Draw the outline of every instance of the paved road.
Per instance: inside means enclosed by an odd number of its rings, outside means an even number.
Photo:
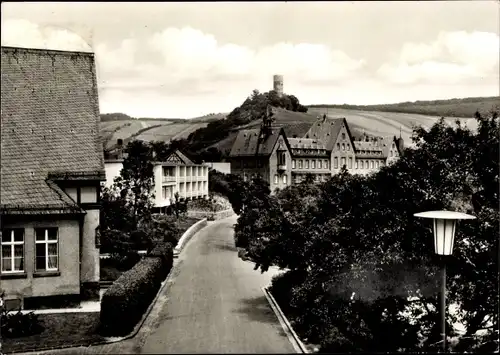
[[[230,218],[212,224],[201,231],[190,243],[181,255],[182,263],[179,274],[175,278],[169,292],[170,298],[164,305],[158,317],[158,326],[145,340],[141,348],[142,353],[267,353],[293,353],[294,349],[282,329],[275,315],[269,306],[261,288],[269,283],[271,276],[253,270],[253,264],[241,261],[237,256],[233,236],[233,228],[236,218]]]
[[[261,287],[268,285],[272,277],[277,271],[271,270],[264,274],[253,270],[253,264],[240,260],[234,247],[233,228],[236,218],[233,217],[216,222],[212,222],[191,239],[177,260],[178,265],[168,284],[136,337],[127,341],[88,348],[79,348],[49,352],[58,354],[149,353],[295,353],[294,349],[281,327],[278,320],[268,304]]]

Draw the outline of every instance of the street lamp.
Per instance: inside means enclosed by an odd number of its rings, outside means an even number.
[[[456,221],[462,219],[474,219],[477,217],[459,212],[447,211],[429,211],[414,214],[415,217],[428,218],[433,219],[434,245],[435,253],[442,256],[441,273],[442,284],[441,285],[441,322],[442,344],[443,352],[446,352],[447,343],[446,332],[446,257],[452,254],[455,233]]]

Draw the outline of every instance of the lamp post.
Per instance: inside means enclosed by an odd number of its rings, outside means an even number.
[[[440,302],[441,314],[441,324],[442,346],[443,352],[446,352],[447,345],[446,328],[446,257],[452,255],[455,233],[456,221],[462,219],[474,219],[477,217],[459,212],[447,211],[429,211],[414,214],[414,217],[429,218],[433,219],[433,223],[434,243],[435,253],[441,256],[441,298]]]

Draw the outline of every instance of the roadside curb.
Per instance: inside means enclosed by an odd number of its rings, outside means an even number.
[[[203,228],[207,226],[207,220],[208,219],[204,218],[194,224],[187,229],[181,237],[178,242],[173,252],[174,252],[174,258],[178,258],[179,254],[180,254],[187,243],[193,236]]]
[[[262,289],[265,295],[267,300],[280,323],[285,333],[289,339],[292,345],[297,353],[309,353],[306,347],[302,342],[292,327],[290,323],[284,314],[276,301],[267,287],[263,287]]]
[[[131,333],[122,337],[109,337],[104,340],[78,345],[65,345],[53,347],[42,348],[24,351],[12,352],[9,353],[5,352],[4,353],[0,352],[0,355],[30,353],[48,352],[55,350],[61,350],[71,348],[85,348],[102,345],[116,343],[134,338],[137,335],[147,319],[160,296],[170,282],[172,277],[182,263],[182,261],[174,261],[173,265],[158,291],[155,297],[151,302],[149,306],[139,322],[136,325]],[[206,219],[199,221],[193,225],[184,233],[179,241],[183,240],[184,245],[181,249],[188,243],[192,236],[198,232],[206,226],[207,226]],[[191,228],[204,221],[205,223],[203,226],[193,233]],[[185,238],[188,232],[193,234],[189,238]],[[177,258],[178,256],[173,257]]]

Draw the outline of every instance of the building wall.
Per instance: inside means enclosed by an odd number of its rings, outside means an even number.
[[[227,162],[206,162],[202,164],[215,170],[225,174],[230,174],[231,172],[231,163]]]
[[[318,157],[310,156],[306,157],[301,156],[297,156],[292,158],[292,164],[291,168],[293,183],[299,183],[304,180],[307,174],[311,174],[315,176],[316,181],[325,181],[331,176],[330,161],[330,157],[323,157],[325,156]]]
[[[36,216],[36,217],[30,216],[22,219],[12,220],[4,219],[3,228],[24,228],[24,273],[15,274],[2,274],[1,287],[6,293],[6,299],[32,297],[79,294],[80,292],[80,249],[79,244],[80,229],[78,219],[60,219]],[[35,228],[42,228],[45,227],[58,227],[58,271],[54,273],[35,273]]]
[[[281,135],[278,139],[269,158],[269,166],[270,184],[270,188],[271,192],[274,192],[276,188],[281,189],[291,185],[292,182],[291,177],[291,166],[292,164],[291,153],[288,149],[283,136]],[[277,150],[280,145],[285,149],[285,156],[286,170],[282,172],[278,172],[278,154]],[[278,177],[278,182],[276,183],[275,175]],[[286,181],[284,180],[283,176],[286,176]]]
[[[123,164],[122,162],[118,162],[114,161],[116,162],[105,162],[105,169],[106,179],[105,186],[109,188],[113,183],[115,177],[119,176],[122,168],[123,168]]]
[[[270,172],[269,157],[256,157],[252,156],[250,157],[236,157],[230,158],[231,169],[231,173],[239,176],[244,180],[248,180],[255,176],[259,176],[266,182],[270,183]]]
[[[81,249],[81,280],[82,284],[89,283],[98,283],[100,279],[100,250],[96,242],[96,229],[99,225],[100,221],[100,212],[98,208],[87,209],[83,224],[83,233]]]
[[[344,122],[339,132],[339,134],[333,148],[331,156],[331,169],[332,175],[339,173],[343,165],[342,162],[345,158],[345,164],[348,170],[352,173],[355,165],[355,155],[354,144],[350,139],[347,130],[345,122]],[[336,165],[336,161],[338,162]]]
[[[358,174],[366,175],[371,173],[376,172],[383,166],[385,165],[385,159],[381,158],[358,158],[356,159],[357,167],[357,169],[355,164],[355,168],[353,172],[353,173]]]

